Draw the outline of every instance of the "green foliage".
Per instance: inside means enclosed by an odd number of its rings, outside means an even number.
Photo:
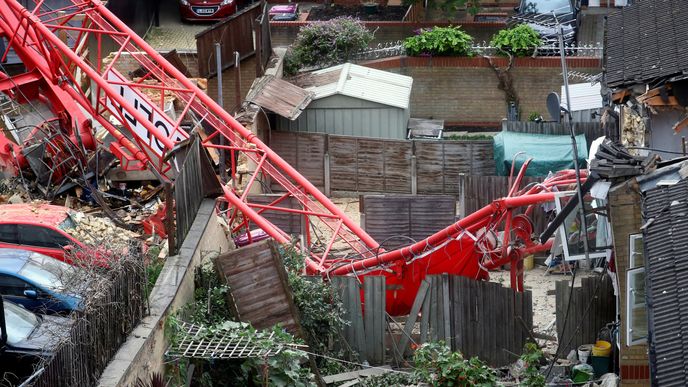
[[[501,53],[513,55],[517,57],[522,57],[532,55],[534,49],[542,44],[539,34],[531,27],[525,24],[520,24],[512,28],[498,31],[493,37],[491,41],[491,45],[497,48]]]
[[[417,35],[407,38],[404,42],[404,46],[408,55],[413,56],[422,56],[426,55],[433,56],[473,56],[472,47],[473,38],[457,26],[450,26],[448,27],[434,27],[430,29],[420,29]]]
[[[338,17],[328,21],[316,22],[311,23],[301,28],[294,42],[284,58],[284,70],[287,75],[292,75],[296,73],[302,68],[311,66],[326,67],[343,63],[349,59],[350,55],[358,51],[366,49],[373,38],[373,34],[358,20],[348,17]]]
[[[146,267],[146,275],[147,281],[145,291],[146,289],[146,297],[148,297],[154,286],[164,266],[165,261],[157,258],[160,252],[160,246],[151,246],[147,252]]]
[[[482,135],[484,134],[476,135],[459,135],[455,134],[447,137],[445,138],[448,140],[452,140],[456,141],[460,140],[467,141],[490,140],[494,140],[494,137],[490,135]]]
[[[463,358],[462,354],[458,352],[453,352],[442,341],[438,342],[425,343],[418,348],[414,355],[415,369],[415,374],[418,379],[437,387],[444,386],[478,386],[483,387],[494,386],[496,383],[496,374],[494,370],[487,366],[480,360],[476,356],[468,360]]]
[[[525,344],[524,351],[520,358],[525,363],[526,367],[524,374],[524,378],[520,385],[526,387],[544,387],[546,380],[545,376],[539,370],[540,363],[543,357],[543,353],[536,343],[529,342]]]
[[[418,381],[416,377],[410,373],[391,372],[380,375],[377,375],[365,378],[359,383],[360,386],[367,387],[378,387],[401,386],[417,385]]]
[[[301,325],[309,339],[311,345],[317,352],[324,353],[329,349],[329,343],[337,338],[345,325],[350,323],[343,318],[345,312],[341,301],[330,285],[317,278],[308,278],[303,275],[305,260],[302,254],[293,245],[284,245],[279,249],[288,273],[288,280],[292,290],[294,302],[299,311]]]
[[[531,112],[528,117],[528,121],[534,122],[538,120],[541,116],[538,112]]]
[[[232,317],[230,309],[227,303],[227,296],[229,289],[226,285],[221,282],[215,270],[211,261],[207,260],[201,266],[196,269],[194,281],[195,283],[194,300],[181,308],[179,315],[185,317],[185,319],[196,324],[213,325],[221,323],[231,319]]]

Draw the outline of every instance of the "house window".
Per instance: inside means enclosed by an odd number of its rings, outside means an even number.
[[[612,245],[611,227],[610,227],[606,211],[606,200],[590,198],[589,197],[584,200],[587,232],[581,231],[582,225],[580,210],[580,204],[567,216],[559,228],[560,238],[562,245],[564,256],[567,261],[578,260],[586,258],[584,247],[585,243],[583,239],[587,237],[588,251],[588,258],[606,258]],[[560,214],[570,199],[574,197],[575,192],[560,192],[555,198],[555,207],[557,214]]]
[[[643,245],[642,234],[630,235],[629,242],[629,269],[626,274],[627,276],[627,302],[626,321],[627,345],[635,345],[645,343],[647,338],[648,326],[647,311],[645,294],[645,275]]]

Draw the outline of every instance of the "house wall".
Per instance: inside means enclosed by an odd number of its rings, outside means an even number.
[[[431,58],[417,57],[396,57],[367,62],[363,65],[414,77],[414,82],[411,97],[411,117],[441,119],[450,124],[455,123],[483,125],[496,125],[506,116],[507,106],[504,93],[499,88],[499,79],[485,58],[445,57]],[[513,78],[513,84],[520,100],[521,119],[526,119],[531,112],[536,112],[547,118],[546,98],[548,93],[560,90],[562,83],[560,58],[556,57],[544,57],[540,58],[520,58],[516,59],[510,73]],[[568,59],[568,69],[589,74],[598,74],[601,70],[600,59],[578,57]],[[507,64],[506,58],[494,58],[495,64],[504,68]]]
[[[294,122],[282,117],[278,117],[276,130],[298,132],[312,132],[363,137],[371,137],[389,139],[406,139],[407,125],[410,110],[385,105],[341,95],[336,95],[313,101]]]
[[[640,196],[635,179],[612,188],[609,193],[610,217],[613,229],[616,271],[618,283],[620,320],[621,324],[619,334],[621,344],[619,360],[620,368],[621,386],[644,386],[649,385],[649,367],[648,348],[646,344],[627,346],[626,327],[626,275],[629,265],[629,236],[640,232],[640,228],[642,224]]]
[[[658,114],[652,114],[650,121],[650,148],[665,150],[673,152],[682,152],[682,145],[681,136],[685,136],[685,131],[676,135],[672,127],[685,115],[685,111],[674,109],[658,111]],[[676,154],[659,152],[663,159],[670,159],[676,157]]]

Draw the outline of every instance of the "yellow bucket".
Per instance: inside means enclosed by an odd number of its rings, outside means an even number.
[[[528,255],[528,256],[524,258],[524,269],[527,270],[532,270],[534,266],[534,256],[532,255]]]
[[[592,355],[598,357],[609,357],[611,353],[611,343],[606,341],[598,340],[595,344],[592,349]]]

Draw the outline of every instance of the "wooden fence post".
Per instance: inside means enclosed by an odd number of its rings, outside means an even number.
[[[466,181],[467,177],[465,173],[459,173],[459,193],[458,197],[459,201],[459,218],[461,219],[466,216]]]
[[[411,156],[411,194],[413,195],[417,195],[417,159],[415,155],[415,154]]]
[[[175,206],[173,193],[172,188],[172,184],[169,182],[164,182],[164,188],[166,209],[165,220],[165,230],[167,234],[169,255],[173,255],[176,254],[176,249],[175,236],[176,234],[174,218],[174,208]]]
[[[324,155],[324,192],[326,196],[330,197],[331,195],[331,178],[330,159],[330,155],[327,151]]]
[[[371,365],[380,364],[384,363],[385,357],[385,338],[386,316],[386,308],[385,301],[386,293],[385,276],[366,276],[364,279],[364,295],[365,303],[364,307],[365,311],[364,321],[367,353],[367,358]]]

